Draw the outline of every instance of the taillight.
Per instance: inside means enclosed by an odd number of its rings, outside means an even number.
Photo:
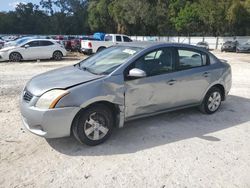
[[[92,48],[92,43],[90,42],[88,42],[88,47],[91,48]]]

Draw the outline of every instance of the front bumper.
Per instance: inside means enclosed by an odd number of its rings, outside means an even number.
[[[36,107],[35,106],[36,103],[38,99],[38,97],[33,96],[33,97],[30,102],[27,102],[22,99],[21,100],[21,110],[22,120],[25,127],[31,132],[39,136],[41,136],[47,138],[56,138],[70,136],[72,123],[75,116],[80,109],[79,107],[67,107],[63,108],[47,109],[40,109]]]
[[[0,52],[0,61],[8,61],[9,60],[8,53],[4,52]]]

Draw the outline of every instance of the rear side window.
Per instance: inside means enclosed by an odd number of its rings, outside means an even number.
[[[179,49],[177,50],[178,54],[178,60],[179,60],[177,64],[177,69],[180,70],[192,68],[207,65],[207,55],[199,52],[190,50],[183,49]]]
[[[49,46],[54,44],[50,41],[40,41],[40,46]]]
[[[125,36],[123,36],[124,43],[125,42],[131,42],[133,41],[129,38]]]
[[[117,42],[121,42],[122,40],[121,36],[116,36],[116,40]]]

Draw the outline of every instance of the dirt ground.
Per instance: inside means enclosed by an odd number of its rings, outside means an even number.
[[[108,141],[101,145],[94,147],[80,145],[73,137],[47,140],[34,135],[25,130],[21,121],[19,107],[19,99],[21,91],[27,81],[34,75],[63,66],[73,64],[79,61],[72,58],[64,61],[56,62],[49,61],[16,63],[0,63],[0,187],[110,187],[157,187],[161,188],[180,187],[238,187],[245,188],[250,187],[250,54],[242,54],[214,52],[218,57],[228,60],[232,67],[233,75],[233,85],[227,101],[223,103],[220,110],[212,115],[203,115],[196,109],[188,109],[169,113],[127,123],[124,129],[117,129]]]

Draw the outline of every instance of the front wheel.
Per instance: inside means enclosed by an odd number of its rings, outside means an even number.
[[[20,62],[22,59],[22,57],[20,53],[16,52],[12,52],[9,57],[9,60],[12,62]]]
[[[210,89],[207,93],[200,107],[200,109],[203,113],[210,114],[211,114],[217,111],[219,108],[221,104],[222,98],[222,94],[221,90],[217,87],[214,87]]]
[[[107,140],[110,136],[112,132],[114,125],[114,120],[112,112],[109,108],[104,105],[100,104],[98,104],[90,107],[85,110],[82,110],[79,115],[73,126],[73,133],[76,139],[80,142],[88,145],[93,146],[100,144]]]

